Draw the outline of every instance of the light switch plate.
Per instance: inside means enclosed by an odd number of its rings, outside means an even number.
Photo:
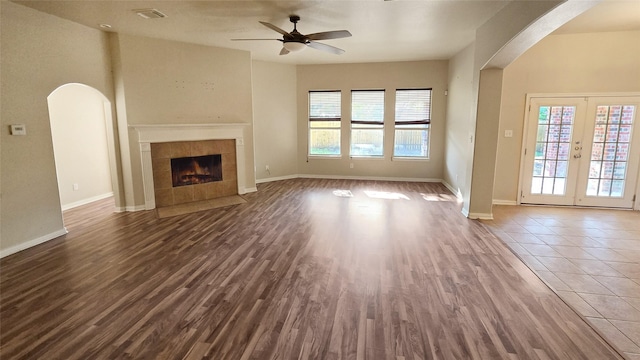
[[[508,138],[513,137],[513,131],[511,130],[505,130],[505,132],[504,136]]]
[[[26,135],[26,125],[22,124],[12,124],[11,126],[10,124],[11,134],[12,135]]]

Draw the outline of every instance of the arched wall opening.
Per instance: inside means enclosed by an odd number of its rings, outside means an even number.
[[[111,103],[101,92],[87,85],[76,83],[70,83],[58,87],[47,97],[58,185],[62,210],[68,209],[113,196],[117,205],[119,202],[118,182],[114,141],[113,140]]]

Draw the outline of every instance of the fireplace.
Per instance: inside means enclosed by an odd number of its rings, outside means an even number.
[[[238,187],[235,140],[231,139],[217,140],[185,141],[156,143],[151,143],[151,156],[152,164],[155,202],[158,207],[172,206],[192,202],[201,201],[238,194]]]
[[[248,191],[258,191],[254,187],[246,189],[246,159],[244,139],[244,134],[250,127],[250,123],[225,123],[193,124],[183,123],[181,124],[146,124],[130,125],[137,131],[138,135],[144,192],[144,209],[150,210],[157,207],[173,205],[175,200],[189,199],[197,201],[203,198],[207,200],[212,197],[227,196],[222,194],[244,194]],[[170,158],[176,157],[199,156],[211,154],[221,154],[223,180],[208,183],[176,187],[172,186]],[[209,141],[223,141],[223,143],[213,143],[214,151],[208,150],[204,152],[202,143]],[[215,151],[215,147],[222,149],[226,151]],[[165,176],[157,176],[161,174],[168,174]]]
[[[209,155],[190,157],[171,158],[171,165],[172,183],[173,187],[201,184],[216,181],[222,181],[222,177],[221,154]]]

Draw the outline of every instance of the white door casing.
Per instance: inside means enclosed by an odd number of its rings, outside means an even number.
[[[520,196],[517,203],[633,208],[637,184],[640,159],[640,131],[634,131],[640,102],[640,96],[561,96],[529,95],[527,101],[520,186]]]

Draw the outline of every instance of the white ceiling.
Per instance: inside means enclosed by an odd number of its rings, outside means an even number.
[[[51,0],[47,1],[14,1],[21,4],[98,29],[100,24],[110,24],[112,32],[251,51],[254,59],[294,64],[315,64],[448,59],[472,42],[477,28],[508,4],[509,0],[486,1],[482,0],[397,0],[393,1],[373,0],[344,0],[266,1],[262,0],[208,1],[68,1]],[[598,5],[559,29],[556,33],[571,33],[603,31],[640,30],[640,1],[608,0]],[[289,32],[294,28],[287,17],[293,14],[299,15],[298,31],[304,34],[334,30],[348,30],[354,35],[349,38],[320,41],[346,50],[344,55],[335,55],[308,48],[302,52],[279,56],[282,44],[277,41],[230,41],[235,38],[282,38],[279,34],[258,22],[267,21]],[[156,8],[168,16],[163,19],[144,19],[136,15],[132,9]]]

